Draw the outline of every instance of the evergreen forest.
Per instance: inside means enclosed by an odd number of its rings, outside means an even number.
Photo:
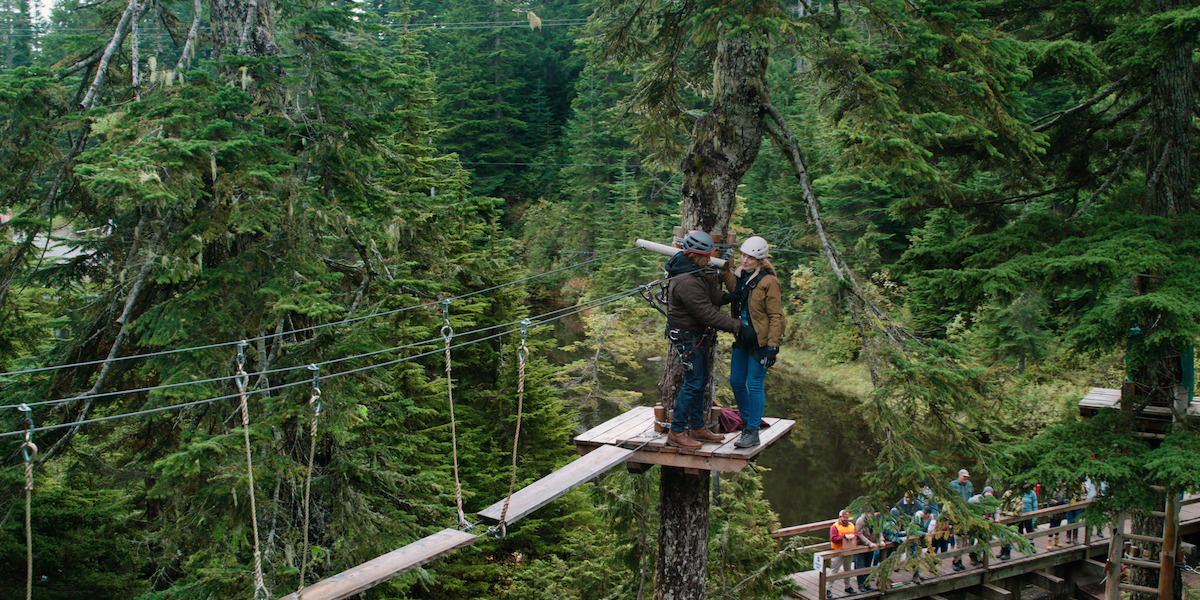
[[[792,589],[787,574],[811,568],[805,539],[773,539],[778,527],[832,518],[839,508],[884,509],[924,481],[942,498],[959,467],[999,488],[1104,480],[1110,492],[1086,514],[1099,521],[1126,510],[1159,510],[1165,493],[1200,489],[1200,434],[1182,418],[1155,438],[1121,410],[1081,419],[1076,403],[1093,387],[1122,389],[1143,406],[1194,393],[1194,346],[1200,334],[1200,196],[1193,181],[1200,2],[1192,0],[333,0],[0,0],[0,598],[167,600],[281,597],[445,528],[483,528],[474,514],[575,459],[574,436],[628,409],[658,402],[660,373],[673,368],[662,316],[648,300],[666,258],[634,247],[637,238],[671,244],[675,226],[768,239],[789,322],[778,361],[767,378],[767,414],[797,421],[790,443],[767,449],[758,467],[713,476],[705,598],[779,598]],[[471,545],[370,589],[368,599],[639,600],[654,598],[660,493],[657,467],[639,476],[620,467]],[[712,397],[730,407],[727,333],[719,338]],[[1010,535],[952,502],[947,509],[970,533]]]

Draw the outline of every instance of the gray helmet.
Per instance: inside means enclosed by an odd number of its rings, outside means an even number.
[[[703,231],[697,230],[691,230],[683,240],[682,245],[684,253],[707,254],[712,252],[715,248],[715,243],[711,235]]]

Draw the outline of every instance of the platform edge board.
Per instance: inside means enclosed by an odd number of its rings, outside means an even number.
[[[582,456],[565,466],[514,493],[510,501],[506,521],[510,524],[514,522],[628,459],[635,451],[616,446],[606,445]],[[479,517],[499,523],[505,500],[501,500],[478,513]]]
[[[303,600],[340,600],[359,593],[403,573],[472,543],[477,540],[478,536],[453,529],[445,529],[393,551],[306,587],[302,592]],[[279,600],[298,600],[298,593],[292,593]]]
[[[633,462],[685,468],[693,468],[712,471],[733,472],[740,472],[750,462],[745,459],[696,454],[688,452],[665,452],[638,450],[628,461]]]
[[[635,421],[648,418],[640,413],[647,412],[652,421],[653,407],[635,407],[600,424],[578,435],[573,439],[577,443],[583,442],[590,443],[606,443],[606,438],[610,436],[611,432],[631,421]]]

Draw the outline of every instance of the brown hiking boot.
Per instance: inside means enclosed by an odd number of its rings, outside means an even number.
[[[707,442],[724,442],[724,436],[714,433],[706,428],[697,428],[689,430],[689,436],[694,439],[702,443]]]
[[[702,447],[701,443],[689,437],[686,432],[681,432],[669,431],[667,438],[667,445],[688,449],[696,449]]]

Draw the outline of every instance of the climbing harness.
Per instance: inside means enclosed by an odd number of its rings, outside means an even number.
[[[25,464],[25,532],[27,552],[27,579],[26,600],[32,600],[33,566],[31,511],[31,502],[33,486],[33,472],[34,462],[38,449],[31,439],[34,426],[31,408],[25,404],[21,404],[18,409],[25,414],[27,426],[24,441],[20,447]]]
[[[698,335],[693,332],[676,328],[670,328],[667,332],[667,336],[673,347],[679,355],[681,366],[686,372],[693,369],[690,359],[693,354],[702,347],[713,333],[713,328],[706,328],[702,334]]]
[[[319,386],[320,368],[314,364],[310,364],[307,368],[313,372],[312,387],[309,404],[313,412],[310,429],[310,446],[304,492],[304,508],[303,547],[300,559],[301,567],[297,597],[302,599],[306,571],[308,563],[310,516],[310,493],[317,438],[318,421],[322,409],[321,394]]]
[[[518,382],[517,386],[518,398],[517,417],[512,452],[512,458],[510,482],[510,487],[504,503],[498,525],[502,537],[506,535],[506,518],[511,499],[515,489],[515,483],[517,471],[517,462],[518,448],[523,412],[523,397],[525,378],[525,369],[528,355],[527,340],[527,333],[531,323],[530,319],[524,319],[521,324],[521,344],[517,351],[518,365]]]
[[[452,452],[458,522],[460,528],[466,530],[469,526],[466,520],[463,505],[462,490],[459,475],[459,470],[457,450],[456,424],[453,397],[453,388],[451,366],[451,341],[453,337],[453,329],[448,319],[450,304],[450,299],[441,301],[442,307],[443,324],[441,332],[445,345],[445,366],[452,438]]]
[[[238,344],[236,357],[237,369],[235,376],[235,382],[238,388],[245,442],[251,517],[254,543],[254,558],[255,600],[269,598],[269,593],[265,585],[263,573],[256,511],[255,488],[253,472],[247,395],[246,391],[249,381],[249,376],[244,369],[245,361],[245,349],[249,342],[243,340]]]

